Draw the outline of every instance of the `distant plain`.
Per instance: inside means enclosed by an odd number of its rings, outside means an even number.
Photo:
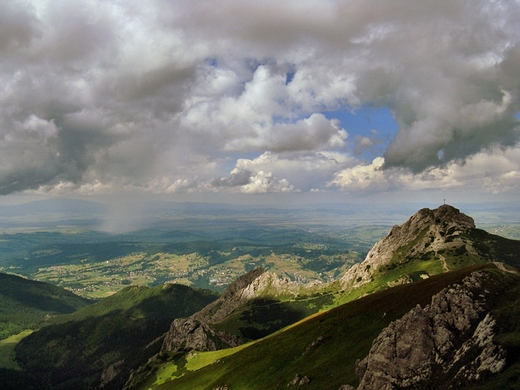
[[[307,205],[282,208],[220,204],[160,202],[142,204],[139,209],[115,214],[106,206],[97,202],[69,199],[51,199],[16,205],[0,205],[0,271],[19,275],[57,285],[89,298],[101,298],[112,294],[129,285],[142,285],[153,286],[165,283],[178,283],[220,291],[240,275],[256,267],[261,267],[303,284],[333,281],[353,264],[361,261],[374,244],[387,233],[391,226],[403,223],[413,209],[436,206],[415,204],[363,206],[352,204]],[[468,210],[475,218],[478,226],[492,233],[515,239],[520,239],[520,209],[512,205],[462,205],[462,212]]]

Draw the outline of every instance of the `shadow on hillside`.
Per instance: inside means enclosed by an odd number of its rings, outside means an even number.
[[[252,301],[247,309],[242,312],[240,319],[246,325],[239,328],[241,335],[246,339],[255,340],[266,336],[300,320],[315,312],[315,309],[309,309],[307,302],[281,302],[276,300],[264,298],[259,298]]]

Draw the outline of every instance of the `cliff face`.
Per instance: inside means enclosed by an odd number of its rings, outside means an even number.
[[[489,311],[489,302],[494,298],[485,285],[491,276],[481,272],[475,272],[461,283],[448,288],[433,296],[431,303],[424,308],[417,306],[400,319],[390,324],[374,341],[368,356],[358,363],[356,372],[360,377],[360,384],[357,390],[383,390],[433,388],[455,389],[460,388],[480,379],[484,375],[500,372],[505,367],[506,357],[504,349],[493,341],[496,323]]]
[[[437,257],[444,271],[451,269],[444,254],[449,253],[468,254],[476,259],[480,256],[466,236],[468,232],[475,228],[474,220],[450,205],[443,205],[433,211],[426,208],[420,210],[401,226],[394,226],[385,237],[380,240],[369,252],[363,262],[355,265],[345,273],[341,280],[341,284],[345,290],[350,290],[372,281],[382,267],[393,267],[404,264],[413,259],[425,259],[431,257]],[[412,281],[405,275],[401,275],[401,279],[392,283],[397,284]]]
[[[262,269],[256,269],[240,277],[235,281],[229,285],[221,297],[190,317],[177,319],[172,322],[170,329],[166,334],[163,342],[162,351],[182,351],[194,350],[209,351],[235,346],[241,343],[237,337],[220,332],[215,331],[208,325],[220,321],[232,312],[249,298],[248,294],[243,293],[253,281],[266,272]]]

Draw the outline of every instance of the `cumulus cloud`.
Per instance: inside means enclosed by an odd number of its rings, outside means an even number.
[[[384,158],[378,157],[369,164],[362,164],[339,171],[330,182],[329,186],[341,188],[342,190],[355,192],[360,190],[365,191],[375,190],[380,191],[398,190],[419,191],[437,189],[445,190],[456,189],[463,189],[469,192],[477,193],[483,190],[493,194],[515,191],[518,187],[518,179],[520,175],[520,147],[506,149],[496,147],[477,153],[466,159],[465,164],[459,164],[455,161],[440,167],[431,167],[419,173],[414,173],[399,167],[384,169]]]
[[[231,172],[229,177],[226,177],[212,180],[210,184],[215,188],[222,187],[230,187],[232,191],[247,194],[257,194],[273,192],[291,192],[295,191],[295,187],[286,179],[279,179],[270,172],[265,172],[261,170],[254,173],[240,168],[234,168]]]
[[[241,192],[248,194],[258,194],[272,192],[290,192],[294,191],[294,187],[285,179],[278,179],[273,176],[271,172],[267,172],[259,171],[255,175],[250,177],[249,183],[241,187]]]
[[[323,114],[312,114],[309,118],[303,119],[293,123],[277,123],[267,127],[259,127],[258,132],[254,132],[248,137],[242,138],[238,137],[232,140],[226,145],[226,149],[236,151],[265,150],[277,152],[296,151],[319,150],[323,148],[328,149],[342,149],[345,145],[345,141],[348,135],[346,131],[340,128],[337,120],[328,121]]]
[[[361,165],[345,169],[337,173],[331,184],[347,189],[364,189],[368,187],[379,188],[384,188],[388,186],[388,181],[383,170],[384,158],[378,157],[373,160],[371,164]]]
[[[0,0],[0,83],[0,194],[24,191],[95,193],[129,189],[159,193],[234,191],[249,193],[358,188],[362,190],[461,185],[476,176],[489,181],[490,192],[514,187],[520,162],[516,158],[519,140],[520,80],[520,5],[518,1],[450,0],[404,1],[382,0],[324,1],[302,0],[247,2],[228,0],[122,2],[94,0],[65,1],[31,0],[17,2]],[[339,110],[358,110],[367,105],[389,107],[400,129],[382,155],[372,162],[360,160],[363,151],[380,143],[375,133],[348,136],[349,128],[327,114]],[[508,168],[469,171],[483,162]]]
[[[239,159],[236,164],[236,169],[249,172],[271,172],[278,177],[288,180],[297,190],[305,192],[309,191],[313,188],[325,188],[328,182],[339,168],[347,166],[352,160],[339,153],[316,152],[302,153],[285,153],[279,154],[267,152],[253,159]]]

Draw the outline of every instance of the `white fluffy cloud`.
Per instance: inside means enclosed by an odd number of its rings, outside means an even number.
[[[95,193],[129,189],[158,193],[221,192],[236,191],[246,193],[356,189],[360,191],[467,186],[480,180],[488,191],[495,192],[517,189],[520,95],[518,84],[520,77],[520,5],[518,1],[388,0],[302,0],[247,2],[228,0],[175,1],[36,0],[20,1],[0,0],[0,83],[0,194],[23,191]],[[371,163],[359,159],[362,151],[381,142],[371,133],[348,137],[349,125],[330,118],[329,113],[341,109],[360,110],[367,105],[389,107],[400,129],[383,154]]]
[[[396,190],[417,191],[437,189],[463,189],[469,193],[478,193],[484,191],[494,194],[518,190],[518,186],[520,175],[520,144],[516,147],[504,149],[498,147],[477,153],[466,159],[464,163],[453,161],[442,167],[431,167],[419,173],[415,173],[396,167],[383,170],[384,159],[380,157],[374,159],[371,164],[359,165],[339,171],[329,185],[346,191],[373,190],[383,191]]]
[[[285,179],[280,180],[275,177],[271,174],[273,173],[260,171],[251,176],[248,184],[243,185],[241,188],[241,192],[248,194],[258,194],[272,192],[292,192],[295,188]]]
[[[239,192],[250,193],[262,183],[263,192],[306,192],[316,188],[325,188],[328,180],[332,178],[339,166],[345,166],[345,159],[343,155],[335,153],[288,153],[278,154],[270,152],[266,152],[256,158],[252,159],[238,159],[235,167],[231,172],[229,176],[213,180],[210,186],[223,188],[227,187]],[[270,185],[266,186],[267,181]]]

